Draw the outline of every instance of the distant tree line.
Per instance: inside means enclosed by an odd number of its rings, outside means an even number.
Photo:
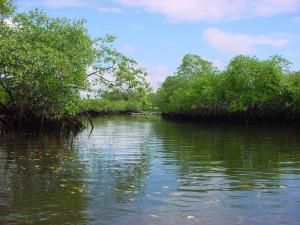
[[[167,114],[180,115],[192,115],[201,119],[213,119],[228,120],[232,119],[245,120],[279,120],[283,121],[299,119],[300,105],[300,72],[294,72],[290,70],[291,63],[287,60],[279,56],[273,56],[265,60],[261,60],[255,57],[244,56],[240,55],[232,59],[223,71],[218,70],[211,62],[207,61],[196,55],[189,55],[184,57],[174,76],[169,76],[162,84],[157,93],[156,100],[160,110]]]

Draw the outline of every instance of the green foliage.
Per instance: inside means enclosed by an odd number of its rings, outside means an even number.
[[[157,92],[157,100],[159,108],[164,112],[187,113],[196,112],[202,109],[211,109],[212,114],[215,108],[224,109],[228,112],[243,112],[257,108],[263,108],[272,110],[275,108],[280,109],[289,109],[291,110],[299,105],[300,101],[300,77],[299,73],[291,73],[289,69],[290,63],[285,59],[279,56],[273,56],[266,60],[260,60],[254,57],[242,56],[238,56],[232,59],[226,69],[222,72],[215,69],[210,62],[203,60],[198,56],[188,55],[183,58],[183,60],[175,75],[167,78]]]
[[[178,69],[177,70],[176,75],[179,76],[186,77],[190,77],[194,75],[196,75],[196,76],[200,74],[206,75],[206,72],[209,73],[215,69],[212,64],[211,62],[204,60],[199,56],[191,54],[188,54],[183,57],[182,62]]]
[[[63,18],[49,18],[43,12],[37,11],[33,11],[27,14],[19,14],[13,20],[17,27],[9,29],[0,39],[0,45],[4,47],[0,49],[0,72],[1,76],[0,85],[6,91],[8,98],[6,102],[8,107],[18,107],[25,108],[48,115],[57,116],[68,114],[74,115],[78,111],[77,102],[79,98],[80,90],[87,88],[86,70],[85,68],[93,62],[95,55],[95,51],[93,48],[93,40],[88,36],[84,21],[81,20],[73,21]]]
[[[90,77],[94,86],[98,93],[101,98],[107,98],[110,100],[121,100],[140,99],[147,95],[151,90],[149,83],[146,79],[147,74],[143,68],[139,67],[138,63],[134,60],[127,57],[114,49],[112,45],[116,37],[108,35],[106,37],[97,41],[97,58],[94,63],[92,70],[88,76]]]
[[[97,58],[88,76],[92,84],[91,90],[96,90],[98,99],[87,101],[95,103],[95,106],[88,106],[91,104],[87,104],[86,108],[82,107],[84,109],[90,109],[93,111],[97,111],[101,112],[106,111],[138,111],[138,109],[143,109],[151,105],[151,103],[147,96],[152,92],[149,82],[146,80],[147,74],[144,69],[140,67],[136,61],[127,57],[116,50],[112,45],[116,37],[108,35],[104,38],[97,40]]]
[[[195,109],[201,105],[206,105],[217,101],[216,93],[218,92],[218,71],[213,67],[212,63],[202,59],[198,56],[192,55],[186,55],[183,59],[183,61],[175,75],[168,77],[162,85],[157,94],[158,98],[158,104],[160,108],[164,111],[186,111],[190,110]]]
[[[15,10],[15,8],[12,3],[12,0],[0,0],[0,18],[2,18],[2,19],[12,14]]]
[[[266,60],[261,60],[254,58],[243,56],[238,56],[232,59],[227,68],[222,75],[223,79],[222,86],[224,95],[224,99],[229,105],[229,109],[232,111],[244,111],[253,106],[261,104],[265,104],[270,102],[274,102],[280,98],[284,94],[287,89],[285,78],[285,71],[289,68],[286,68],[285,60],[280,57],[276,56]]]
[[[45,13],[38,10],[20,14],[13,15],[14,7],[9,0],[0,0],[1,25],[0,42],[0,110],[7,109],[14,109],[30,111],[47,118],[61,118],[76,115],[80,110],[80,99],[81,91],[96,91],[101,97],[113,101],[134,99],[141,102],[146,101],[146,96],[151,90],[146,79],[146,72],[138,66],[137,62],[116,51],[113,47],[115,37],[110,35],[96,40],[91,38],[88,34],[84,20],[72,20],[65,18],[50,18]],[[6,21],[9,16],[9,23]]]
[[[293,104],[294,106],[299,108],[300,104],[300,72],[293,72],[288,78],[289,85],[291,94],[292,94]]]
[[[125,100],[114,100],[114,101],[107,99],[85,99],[80,101],[80,105],[83,111],[93,112],[100,113],[112,113],[117,112],[115,113],[126,112],[137,112],[153,110],[155,109],[150,105],[148,105],[143,102],[136,100],[127,101]]]

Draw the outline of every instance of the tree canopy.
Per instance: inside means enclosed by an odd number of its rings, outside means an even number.
[[[286,112],[286,117],[291,111],[291,114],[299,109],[300,96],[299,85],[300,85],[299,72],[291,72],[290,67],[291,63],[280,56],[273,56],[265,60],[254,57],[240,55],[232,59],[224,70],[220,71],[213,67],[212,63],[202,59],[198,56],[192,55],[186,55],[183,59],[181,64],[174,75],[167,78],[157,92],[157,101],[160,109],[164,112],[170,113],[193,114],[197,113],[201,114],[205,111],[212,115],[221,112],[228,114],[238,112],[250,112],[254,114],[263,111],[269,115],[275,115],[275,112]]]
[[[15,10],[15,8],[12,3],[12,0],[0,0],[0,13],[1,19],[2,19],[12,14]]]
[[[0,101],[2,108],[16,108],[29,110],[48,117],[62,117],[66,115],[74,115],[80,111],[79,106],[80,92],[93,89],[103,96],[114,93],[142,98],[149,90],[149,85],[145,78],[147,73],[138,66],[137,62],[117,52],[113,46],[115,37],[109,35],[104,38],[93,39],[88,33],[84,20],[72,20],[65,18],[52,18],[39,10],[13,15],[14,8],[10,0],[1,0],[0,10],[2,18],[1,22],[0,47]],[[6,18],[10,18],[10,24],[6,23]]]

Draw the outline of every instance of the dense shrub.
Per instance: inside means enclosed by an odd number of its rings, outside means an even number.
[[[248,115],[259,117],[274,117],[278,116],[287,118],[296,113],[299,108],[300,102],[300,72],[290,72],[290,62],[279,56],[274,56],[265,60],[261,60],[255,57],[243,56],[238,56],[232,59],[223,71],[219,71],[213,67],[211,63],[202,59],[198,56],[192,55],[188,55],[183,58],[182,63],[175,74],[166,78],[164,82],[157,92],[158,105],[161,110],[166,113],[202,115],[204,111],[206,116],[211,115],[222,114],[226,117],[233,115],[237,115],[247,119]]]

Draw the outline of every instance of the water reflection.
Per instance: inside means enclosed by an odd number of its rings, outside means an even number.
[[[0,147],[0,224],[123,224],[165,224],[229,224],[298,224],[300,220],[300,147],[299,130],[286,128],[209,126],[202,126],[191,124],[180,124],[162,120],[157,117],[150,118],[138,117],[115,117],[111,118],[100,118],[95,121],[95,129],[91,135],[86,130],[75,138],[69,137],[59,138],[51,136],[11,139],[2,139]]]
[[[82,211],[87,207],[87,198],[82,191],[84,184],[81,180],[82,176],[83,165],[78,159],[78,148],[72,143],[72,139],[66,138],[42,137],[38,138],[30,137],[14,139],[1,139],[0,167],[0,174],[1,178],[0,189],[0,224],[40,224],[44,222],[51,224],[66,224],[70,223],[85,224],[86,220],[86,216]],[[70,164],[74,165],[72,167],[68,166]]]
[[[300,208],[299,199],[295,199],[300,189],[300,162],[300,149],[299,130],[295,129],[268,127],[259,127],[197,126],[189,124],[177,124],[169,122],[156,123],[156,133],[160,135],[164,143],[161,152],[164,163],[172,174],[177,174],[178,186],[177,190],[179,197],[174,201],[184,207],[187,212],[194,215],[204,224],[266,224],[264,220],[269,220],[271,224],[285,223],[290,224],[297,224],[300,218]],[[173,172],[176,166],[177,172]]]
[[[91,136],[88,136],[88,132],[81,134],[79,137],[80,149],[86,149],[81,151],[81,159],[89,162],[90,166],[90,171],[85,176],[87,180],[87,185],[90,191],[91,196],[87,213],[93,217],[91,223],[98,224],[110,224],[117,218],[123,215],[127,215],[135,212],[131,207],[134,203],[143,193],[146,179],[150,172],[150,153],[147,148],[147,144],[152,135],[152,123],[149,121],[138,121],[121,118],[115,118],[111,120],[99,118],[95,123],[95,128]]]

